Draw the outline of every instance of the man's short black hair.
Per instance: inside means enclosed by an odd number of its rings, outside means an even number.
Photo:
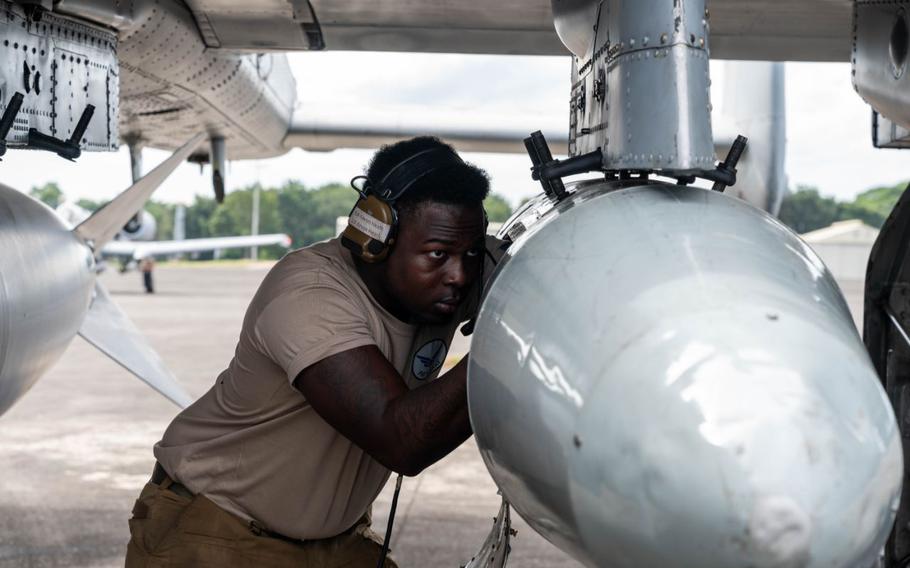
[[[395,208],[400,214],[412,210],[418,205],[425,202],[434,202],[457,205],[474,206],[481,206],[489,191],[489,178],[485,171],[472,164],[466,162],[462,164],[455,164],[438,169],[417,180],[395,203]],[[438,148],[445,148],[454,152],[451,146],[432,136],[421,136],[381,147],[373,157],[365,174],[372,184],[377,184],[396,166],[413,155],[423,151]]]

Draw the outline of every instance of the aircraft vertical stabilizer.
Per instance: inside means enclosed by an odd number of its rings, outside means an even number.
[[[171,372],[135,326],[112,300],[102,285],[96,281],[92,303],[78,333],[86,340],[161,394],[182,408],[187,406],[193,401]]]
[[[114,237],[135,214],[140,210],[151,195],[163,182],[193,151],[205,138],[204,134],[198,134],[177,150],[167,159],[111,201],[74,229],[74,233],[88,243],[96,252]]]

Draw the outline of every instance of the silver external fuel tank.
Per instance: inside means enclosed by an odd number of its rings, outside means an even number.
[[[518,237],[497,269],[474,331],[467,390],[472,424],[485,463],[507,499],[536,531],[587,565],[607,567],[676,566],[704,568],[737,566],[854,568],[872,565],[888,533],[899,496],[903,469],[898,429],[891,409],[837,285],[816,254],[779,221],[741,201],[712,191],[657,182],[602,181],[577,184],[573,194],[551,209],[542,195],[517,214],[505,228]]]
[[[94,276],[94,261],[91,250],[76,237],[48,207],[11,188],[0,184],[0,415],[6,410],[58,359],[79,329],[90,303]]]

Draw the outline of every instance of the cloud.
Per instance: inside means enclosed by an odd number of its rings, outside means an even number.
[[[307,88],[300,90],[301,101],[317,102],[342,99],[349,104],[417,105],[426,106],[439,105],[450,108],[530,109],[545,110],[567,106],[566,95],[569,89],[570,61],[568,57],[498,56],[476,55],[336,52],[332,53],[303,53],[290,55],[290,64],[300,84],[306,77]]]

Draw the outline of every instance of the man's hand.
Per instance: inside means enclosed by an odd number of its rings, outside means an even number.
[[[294,385],[323,419],[379,462],[393,471],[407,475],[415,475],[453,450],[471,435],[466,398],[467,356],[442,377],[414,390],[409,390],[403,379],[374,344],[345,351],[326,358],[303,370],[295,379]]]

